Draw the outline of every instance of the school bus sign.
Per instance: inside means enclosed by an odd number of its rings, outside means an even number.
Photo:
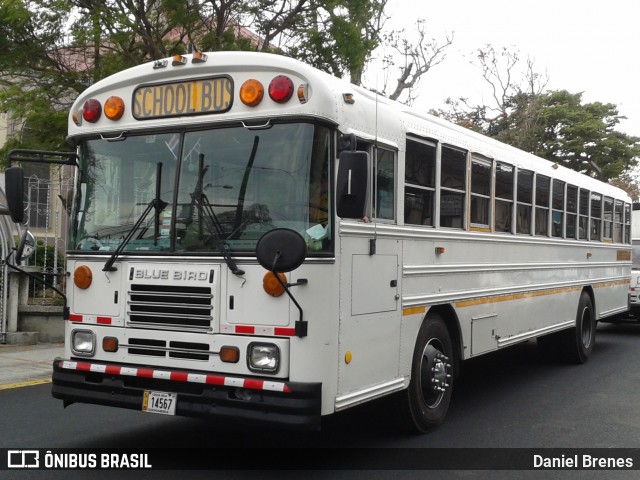
[[[225,76],[215,77],[186,81],[146,85],[142,85],[136,88],[133,95],[133,115],[135,119],[141,120],[188,115],[197,115],[219,113],[223,113],[229,110],[232,104],[233,94],[233,83],[231,78]]]

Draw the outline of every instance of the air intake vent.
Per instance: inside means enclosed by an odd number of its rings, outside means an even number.
[[[170,330],[195,331],[208,332],[212,330],[212,302],[213,296],[209,287],[172,286],[149,285],[132,285],[128,295],[128,326],[133,327]]]

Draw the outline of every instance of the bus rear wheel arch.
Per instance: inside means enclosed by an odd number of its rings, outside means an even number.
[[[575,326],[563,331],[538,338],[537,342],[543,356],[550,360],[555,360],[566,361],[571,363],[580,364],[587,362],[591,355],[595,344],[596,324],[594,302],[591,293],[588,289],[584,289],[580,295],[577,308]]]

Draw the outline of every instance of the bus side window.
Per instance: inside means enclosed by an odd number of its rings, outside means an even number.
[[[500,232],[511,232],[513,202],[514,182],[514,168],[510,165],[499,162],[496,165],[495,194],[495,231]]]
[[[624,205],[622,201],[616,199],[615,203],[614,220],[614,241],[618,243],[623,243],[623,221]]]
[[[550,183],[550,178],[542,175],[536,175],[535,202],[536,207],[535,212],[535,235],[548,236],[549,205]]]
[[[517,229],[516,233],[525,234],[531,234],[531,216],[533,201],[532,190],[533,192],[533,171],[519,170],[517,177]]]
[[[466,176],[467,164],[466,160],[467,156],[465,151],[443,146],[441,160],[441,184],[440,215],[440,226],[454,228],[464,228],[465,208]]]
[[[578,197],[578,188],[573,185],[567,185],[566,217],[566,238],[574,239],[577,238],[576,236]]]
[[[603,228],[603,238],[606,240],[613,241],[613,199],[609,197],[604,197],[604,205]]]
[[[488,229],[490,225],[491,179],[492,181],[492,166],[491,162],[473,157],[471,167],[471,194],[470,217],[471,226],[484,228]]]
[[[579,192],[579,226],[578,239],[583,240],[588,240],[589,224],[589,199],[590,195],[588,190],[580,189]]]
[[[563,228],[565,204],[565,182],[557,180],[553,180],[552,187],[552,236],[562,238],[563,236]]]
[[[624,210],[625,208],[624,233],[624,243],[631,244],[631,206],[629,203],[625,203]]]
[[[406,224],[433,226],[435,190],[436,145],[428,142],[421,142],[407,139],[405,161],[405,187],[404,220]]]
[[[376,217],[379,219],[395,220],[395,169],[394,152],[389,150],[378,148],[376,152],[377,156],[376,185]]]
[[[591,227],[590,240],[595,241],[601,241],[601,236],[602,200],[602,195],[594,192],[591,192]]]

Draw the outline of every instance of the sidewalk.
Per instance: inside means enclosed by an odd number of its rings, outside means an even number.
[[[43,383],[51,380],[52,368],[52,363],[55,357],[62,357],[64,354],[64,347],[63,343],[52,343],[48,344],[24,345],[8,345],[0,344],[0,390],[19,386],[22,384]]]

